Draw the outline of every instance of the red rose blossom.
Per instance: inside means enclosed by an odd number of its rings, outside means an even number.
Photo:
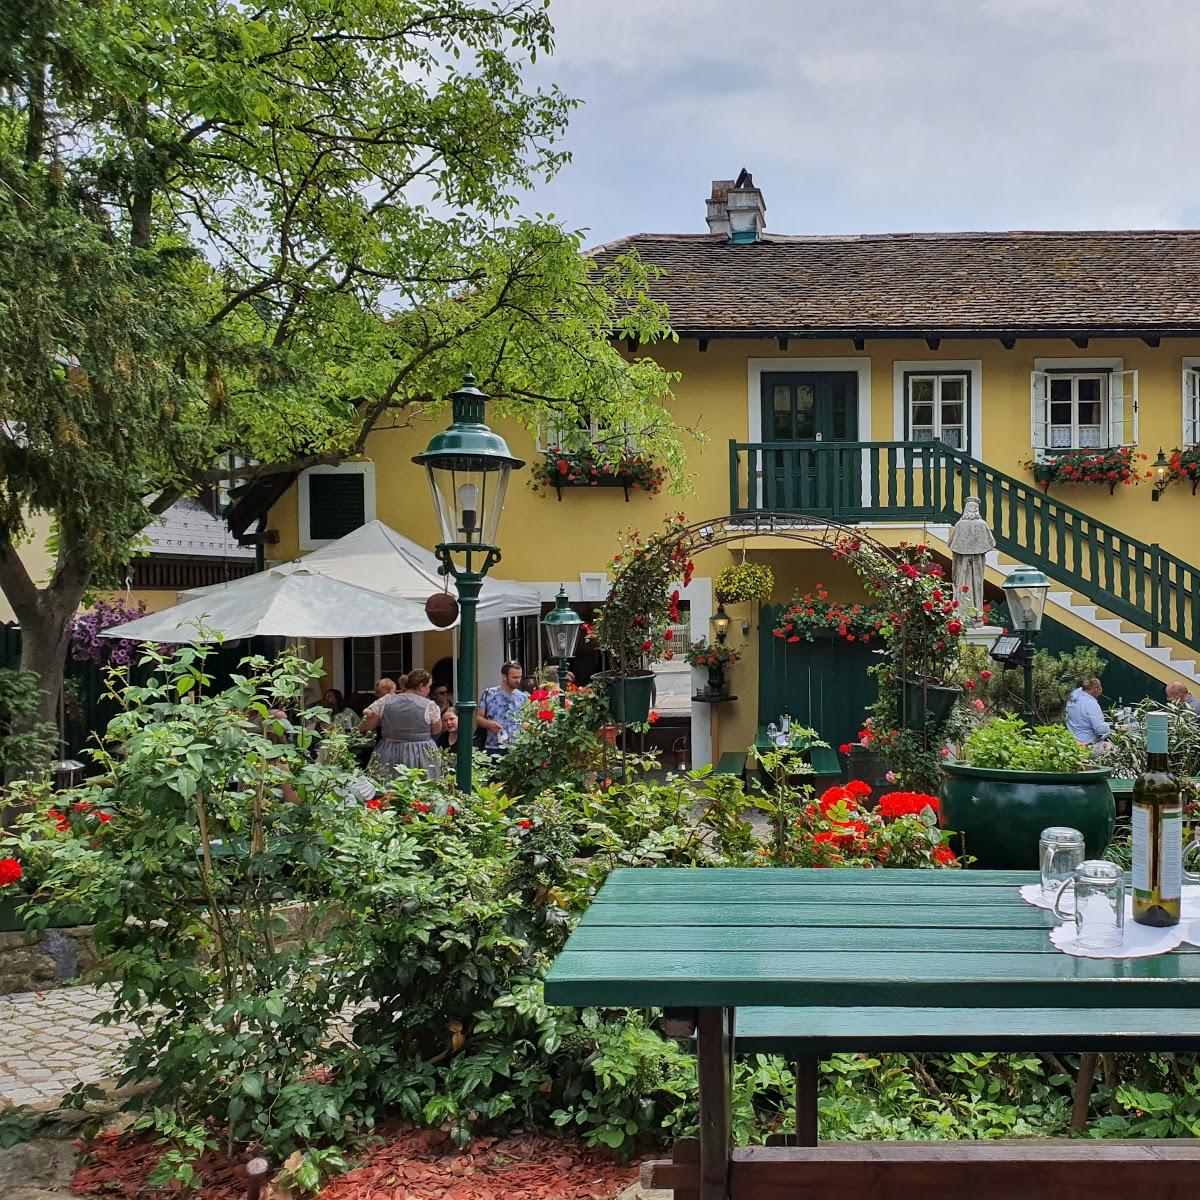
[[[21,865],[15,858],[0,859],[0,886],[15,884],[22,878],[23,872]]]

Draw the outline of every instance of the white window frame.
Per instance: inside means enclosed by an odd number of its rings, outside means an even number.
[[[1184,357],[1182,361],[1182,450],[1200,445],[1200,357]]]
[[[1064,359],[1035,359],[1030,378],[1031,408],[1031,444],[1037,458],[1075,451],[1098,452],[1138,445],[1138,370],[1126,370],[1122,358],[1068,358]],[[1079,446],[1078,441],[1077,406],[1077,388],[1073,388],[1072,411],[1072,446],[1052,446],[1051,439],[1049,382],[1052,378],[1092,378],[1102,376],[1101,419],[1102,442],[1096,446]]]
[[[968,443],[962,447],[960,452],[977,459],[983,458],[983,405],[982,360],[951,360],[928,359],[895,361],[893,365],[893,440],[905,441],[905,419],[908,402],[906,387],[906,376],[930,374],[951,375],[964,375],[969,377],[968,391],[969,395]]]
[[[375,464],[368,460],[307,468],[300,476],[298,482],[298,547],[303,551],[316,549],[329,544],[333,539],[314,539],[309,536],[309,508],[311,500],[310,480],[315,475],[342,474],[355,474],[363,476],[364,523],[376,520],[376,499]]]
[[[552,436],[562,428],[551,424],[541,423],[538,429],[536,441],[537,452],[546,453],[561,448],[562,439]],[[595,447],[613,438],[613,433],[602,428],[595,416],[590,416],[586,432],[587,438]],[[626,432],[623,436],[623,443],[626,451],[631,452],[636,449],[635,440]],[[584,432],[581,427],[580,432]]]

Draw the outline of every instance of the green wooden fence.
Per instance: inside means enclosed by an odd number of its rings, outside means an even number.
[[[843,522],[866,520],[919,520],[951,522],[959,518],[965,498],[975,495],[1002,552],[1041,570],[1057,582],[1147,631],[1152,646],[1163,633],[1194,649],[1200,649],[1200,569],[1152,543],[1146,543],[972,457],[940,443],[872,442],[810,442],[742,443],[730,441],[731,513],[736,516],[767,512],[823,517]]]

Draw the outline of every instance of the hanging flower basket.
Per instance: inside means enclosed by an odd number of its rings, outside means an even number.
[[[718,603],[733,604],[745,602],[762,604],[769,599],[773,591],[775,581],[773,571],[769,566],[744,561],[722,568],[714,582],[714,593]]]

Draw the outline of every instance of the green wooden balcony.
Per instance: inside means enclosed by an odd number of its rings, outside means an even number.
[[[974,494],[1002,552],[1028,565],[1037,566],[1056,582],[1148,632],[1154,647],[1162,634],[1200,650],[1200,570],[1154,543],[1146,543],[964,453],[941,443],[818,441],[751,443],[729,442],[730,511],[736,519],[771,514],[825,518],[843,523],[916,520],[951,523],[960,517],[964,498]]]

